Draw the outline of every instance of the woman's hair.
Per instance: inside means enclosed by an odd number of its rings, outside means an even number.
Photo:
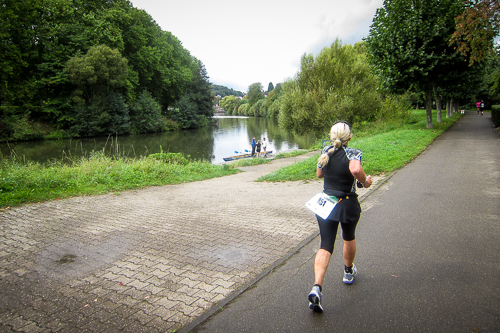
[[[349,124],[343,120],[338,122],[334,123],[330,131],[330,138],[332,142],[333,147],[329,149],[326,153],[321,154],[317,162],[323,167],[328,163],[330,155],[336,150],[345,145],[346,145],[352,136]]]

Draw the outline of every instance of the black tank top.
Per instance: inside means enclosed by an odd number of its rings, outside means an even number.
[[[346,152],[346,147],[344,146],[338,149],[331,155],[327,164],[323,167],[324,175],[324,192],[329,195],[338,197],[351,196],[358,196],[355,192],[356,188],[356,180],[349,169],[349,163],[350,161]]]

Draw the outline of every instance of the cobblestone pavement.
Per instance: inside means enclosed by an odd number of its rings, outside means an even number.
[[[312,152],[298,157],[277,160],[265,165],[242,168],[243,173],[199,182],[163,186],[91,197],[79,197],[13,208],[0,213],[0,332],[72,332],[79,331],[108,332],[122,331],[145,332],[166,332],[178,330],[251,280],[318,229],[313,214],[304,207],[305,202],[322,188],[321,180],[277,183],[255,182],[258,177],[318,153]]]

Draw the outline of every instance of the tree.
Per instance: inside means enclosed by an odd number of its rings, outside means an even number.
[[[263,87],[261,83],[254,83],[249,86],[247,96],[248,101],[250,105],[250,107],[254,105],[258,100],[266,98],[265,97],[263,91]]]
[[[109,92],[124,86],[126,83],[128,72],[127,62],[129,61],[122,56],[118,50],[113,50],[105,45],[102,45],[90,48],[86,55],[81,57],[74,57],[69,60],[67,64],[67,72],[72,83],[78,87],[79,91],[83,94],[85,102],[89,101],[99,93],[104,92]]]
[[[274,88],[274,86],[272,82],[269,82],[267,92],[268,95]]]
[[[79,136],[96,136],[120,134],[125,134],[129,133],[130,127],[130,122],[129,111],[122,96],[116,92],[100,93],[93,97],[90,103],[77,108],[75,118],[75,124],[72,128],[72,131]]]
[[[161,107],[158,102],[154,99],[148,91],[144,90],[138,97],[130,107],[129,110],[131,121],[131,132],[134,134],[150,133],[164,130],[165,126],[161,117]]]
[[[458,64],[463,63],[466,59],[454,51],[449,45],[449,39],[455,30],[454,19],[462,10],[460,0],[407,0],[393,1],[385,0],[383,7],[378,9],[371,25],[369,36],[365,39],[369,55],[368,59],[374,70],[381,80],[382,86],[393,93],[403,93],[408,90],[423,91],[426,97],[427,127],[432,129],[432,99],[434,89],[446,75],[457,69]]]
[[[341,40],[337,40],[328,48],[324,48],[317,57],[310,55],[304,55],[301,60],[301,67],[295,79],[285,82],[281,87],[282,91],[278,99],[273,103],[278,103],[280,109],[278,118],[280,126],[286,130],[300,134],[316,131],[326,131],[334,121],[342,119],[352,123],[370,120],[376,118],[376,110],[381,108],[381,101],[377,89],[377,79],[371,72],[366,59],[366,50],[362,43],[356,46],[342,45]]]
[[[173,113],[173,119],[180,124],[182,128],[196,128],[205,126],[209,123],[209,119],[213,116],[213,109],[212,100],[213,102],[212,88],[207,76],[205,67],[201,61],[195,61],[193,68],[192,82],[190,84],[185,93],[176,104],[176,109]]]
[[[482,61],[490,53],[494,52],[494,38],[500,34],[500,2],[497,0],[479,0],[473,1],[469,0],[464,2],[465,8],[461,14],[456,17],[456,30],[450,38],[450,45],[455,45],[458,51],[465,56],[469,56],[471,65],[478,61]]]
[[[240,99],[235,97],[234,95],[228,95],[221,100],[220,105],[220,106],[226,110],[229,115],[234,114],[236,109],[240,104]]]

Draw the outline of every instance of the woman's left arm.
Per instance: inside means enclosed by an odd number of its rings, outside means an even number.
[[[349,162],[349,169],[353,176],[366,188],[370,187],[372,185],[372,181],[370,176],[367,177],[363,169],[359,160],[354,160],[354,159]]]

